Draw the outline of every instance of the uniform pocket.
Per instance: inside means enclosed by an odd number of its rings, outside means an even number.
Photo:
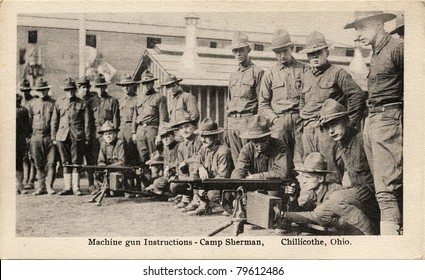
[[[337,92],[337,85],[332,81],[328,81],[326,82],[322,82],[319,86],[319,94],[316,96],[318,100],[323,102],[327,100],[328,99],[333,97],[335,92]]]

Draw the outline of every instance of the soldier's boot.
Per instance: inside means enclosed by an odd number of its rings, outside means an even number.
[[[200,200],[198,208],[192,211],[187,212],[188,215],[193,216],[210,215],[212,214],[212,209],[211,204],[207,201]]]
[[[192,200],[187,206],[182,209],[182,212],[187,212],[196,210],[199,207],[200,203],[201,200],[199,195],[198,190],[193,190],[193,196]]]
[[[190,202],[190,196],[186,195],[182,195],[182,199],[181,199],[180,203],[178,203],[175,207],[175,208],[180,209],[186,207]]]
[[[43,169],[39,169],[37,173],[37,188],[36,190],[33,194],[34,196],[47,194],[45,181],[46,179],[46,174],[44,170]]]
[[[400,233],[400,226],[398,223],[390,221],[381,221],[380,224],[380,234],[383,235],[399,235]]]
[[[53,195],[57,193],[56,192],[53,188],[54,181],[55,177],[55,168],[53,167],[49,167],[47,172],[46,181],[46,186],[47,192],[49,195]]]
[[[71,195],[73,194],[72,185],[72,177],[71,173],[63,173],[64,182],[65,188],[58,194],[61,195]]]
[[[30,180],[32,179],[35,173],[33,172],[31,172],[33,165],[29,159],[25,160],[24,161],[23,169],[24,167],[23,174],[23,183],[24,189],[28,190],[30,189],[34,189],[34,180]]]
[[[127,182],[128,190],[131,191],[135,191],[135,183],[133,178],[127,178]],[[126,193],[124,194],[125,198],[134,198],[135,196],[135,194],[131,193],[124,192]]]
[[[80,187],[80,177],[78,172],[72,172],[72,189],[75,195],[77,196],[81,196],[82,194]]]
[[[26,194],[27,192],[23,187],[23,179],[24,175],[23,171],[16,171],[16,188],[17,194]]]

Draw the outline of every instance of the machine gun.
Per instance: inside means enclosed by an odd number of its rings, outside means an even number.
[[[277,178],[263,179],[239,179],[219,178],[197,179],[183,179],[177,178],[169,182],[188,184],[192,189],[214,190],[218,190],[222,191],[222,195],[221,204],[224,209],[229,212],[228,205],[225,205],[225,193],[231,192],[236,194],[234,206],[231,212],[231,221],[209,234],[210,237],[233,225],[233,231],[236,236],[244,232],[244,224],[248,223],[257,225],[266,228],[273,228],[280,219],[282,209],[284,204],[282,199],[278,197],[267,195],[267,191],[277,191],[282,190],[282,194],[285,185],[291,185],[294,181]]]
[[[142,169],[138,166],[133,166],[129,167],[125,166],[105,166],[69,164],[65,164],[62,166],[70,168],[75,168],[81,170],[95,171],[95,172],[103,174],[103,179],[102,186],[92,197],[88,202],[93,203],[97,202],[96,205],[100,206],[103,199],[107,192],[111,191],[121,191],[127,193],[137,194],[144,195],[145,193],[138,191],[130,190],[125,187],[126,181],[123,174],[129,175],[136,174],[142,174]],[[97,200],[95,199],[100,198]]]

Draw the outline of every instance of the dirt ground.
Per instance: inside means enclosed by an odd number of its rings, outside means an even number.
[[[218,208],[209,216],[190,216],[174,208],[174,204],[169,202],[153,201],[147,198],[138,198],[110,197],[104,198],[101,206],[86,202],[92,197],[88,193],[88,182],[84,178],[81,183],[84,196],[71,196],[45,195],[41,196],[23,195],[17,195],[16,216],[16,235],[20,237],[79,237],[96,236],[121,237],[130,236],[134,237],[143,236],[205,236],[221,226],[229,222],[230,218],[222,215]],[[274,230],[260,229],[252,229],[249,225],[244,227],[244,236],[264,236],[275,235]],[[233,236],[233,228],[229,227],[217,235],[219,236]],[[63,179],[56,179],[54,189],[59,192],[63,185]]]

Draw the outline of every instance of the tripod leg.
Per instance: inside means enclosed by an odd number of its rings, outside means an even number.
[[[96,205],[97,206],[101,206],[101,202],[103,199],[106,193],[106,191],[109,191],[109,188],[105,188],[103,189],[102,189],[99,200],[98,201]]]

